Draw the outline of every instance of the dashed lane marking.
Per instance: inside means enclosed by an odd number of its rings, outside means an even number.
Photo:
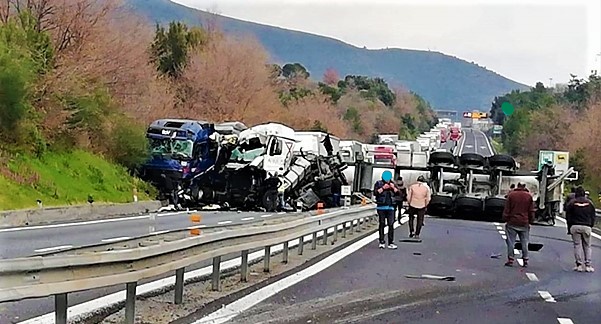
[[[538,276],[537,278],[536,274],[532,273],[526,273],[526,275],[530,281],[539,281]]]
[[[507,240],[507,236],[506,235],[502,235],[500,236],[504,239],[502,240]]]
[[[225,220],[227,221],[222,221],[217,223],[218,225],[222,225],[232,223],[232,221],[230,220]]]
[[[499,230],[499,234],[504,235],[506,235],[506,232],[503,230]]]
[[[241,218],[242,222],[243,221],[253,220],[255,218],[253,217],[247,217],[245,218]]]
[[[202,225],[191,226],[186,228],[187,229],[197,229],[206,227],[207,225],[202,224]]]
[[[114,237],[116,238],[111,238],[100,240],[103,242],[114,242],[124,240],[130,239],[130,237]]]
[[[555,303],[556,301],[551,294],[547,291],[538,291],[539,295],[547,302]]]
[[[58,246],[45,248],[34,250],[34,252],[47,252],[57,250],[72,248],[74,246],[70,245],[61,245],[63,246]]]
[[[273,215],[269,214],[267,215],[263,215],[260,217],[265,218],[270,217]]]
[[[148,234],[154,235],[158,235],[163,234],[169,232],[168,230],[164,230],[160,231],[155,231]]]
[[[558,322],[561,324],[574,324],[574,323],[571,319],[567,318],[557,318]]]

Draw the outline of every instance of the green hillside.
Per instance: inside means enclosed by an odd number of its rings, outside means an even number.
[[[190,24],[207,24],[210,18],[224,31],[233,34],[252,35],[260,41],[277,63],[290,62],[300,62],[310,70],[313,77],[320,78],[327,68],[334,68],[342,75],[352,74],[383,77],[393,86],[403,86],[419,94],[431,103],[435,109],[447,109],[461,111],[474,108],[488,110],[494,98],[515,89],[525,90],[529,87],[506,78],[475,64],[437,52],[400,49],[369,50],[356,47],[335,39],[248,22],[220,16],[213,16],[205,12],[180,5],[167,0],[127,0],[128,4],[137,12],[152,22],[165,23],[174,20],[180,20]]]

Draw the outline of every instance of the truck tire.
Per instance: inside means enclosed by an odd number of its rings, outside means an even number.
[[[470,166],[485,167],[486,165],[486,159],[481,155],[473,153],[463,153],[459,158],[459,164],[462,166]]]
[[[490,168],[501,167],[514,169],[518,168],[515,160],[512,156],[508,155],[501,154],[497,154],[490,157],[488,157],[488,164]]]
[[[431,156],[430,157],[428,163],[433,166],[440,164],[451,164],[453,165],[457,163],[455,156],[450,152],[434,152],[429,155]]]

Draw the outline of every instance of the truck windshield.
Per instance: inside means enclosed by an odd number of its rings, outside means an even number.
[[[256,158],[261,155],[265,153],[265,148],[259,148],[246,151],[242,151],[238,148],[237,148],[232,151],[232,153],[230,159],[230,161],[237,162],[243,161],[244,162],[251,162]]]
[[[151,154],[156,155],[167,155],[176,157],[191,158],[193,149],[193,143],[191,140],[169,139],[150,139],[150,146]]]

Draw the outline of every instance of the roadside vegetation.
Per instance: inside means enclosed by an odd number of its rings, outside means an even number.
[[[322,76],[313,76],[298,61],[280,65],[269,64],[267,53],[256,40],[248,38],[233,38],[212,27],[192,27],[176,21],[164,26],[154,26],[149,22],[138,18],[115,1],[76,0],[72,1],[15,1],[0,2],[0,183],[5,189],[0,194],[0,210],[33,207],[40,198],[45,206],[81,203],[93,197],[94,201],[131,202],[133,189],[137,189],[142,200],[153,196],[152,190],[136,178],[136,168],[148,157],[144,130],[152,120],[171,117],[210,120],[216,122],[237,120],[250,124],[269,121],[281,122],[298,129],[327,131],[341,137],[368,141],[379,133],[401,133],[403,137],[412,138],[435,123],[434,115],[428,103],[416,94],[402,89],[391,89],[383,79],[360,76],[340,77],[332,68]]]
[[[570,151],[570,165],[579,171],[579,180],[572,184],[581,185],[591,192],[591,197],[598,203],[598,193],[601,189],[601,164],[598,159],[601,154],[601,98],[601,77],[594,73],[586,79],[580,79],[573,75],[566,87],[547,88],[540,82],[529,91],[522,92],[516,91],[494,99],[491,110],[491,115],[494,122],[503,125],[502,144],[507,153],[516,156],[524,168],[533,169],[537,167],[539,150]],[[515,108],[515,112],[508,117],[501,110],[502,102],[510,102]]]

